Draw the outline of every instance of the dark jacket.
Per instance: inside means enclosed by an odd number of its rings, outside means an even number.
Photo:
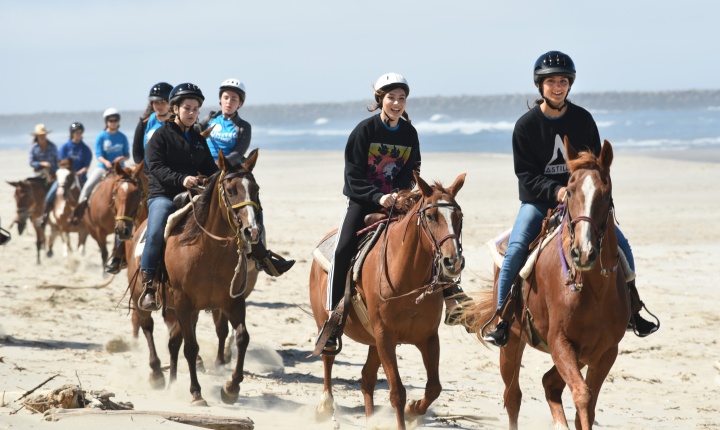
[[[537,105],[522,116],[516,123],[512,138],[513,157],[515,174],[518,178],[519,198],[524,203],[555,203],[558,190],[567,185],[569,173],[566,163],[563,139],[566,135],[571,145],[578,151],[590,150],[598,156],[601,148],[597,125],[589,112],[578,106],[568,102],[568,108],[564,115],[555,119],[548,118]]]
[[[135,130],[133,141],[132,150],[133,161],[137,164],[141,162],[145,157],[144,137],[148,119],[147,117],[145,118],[141,118]]]
[[[204,138],[192,127],[188,131],[188,139],[175,122],[167,122],[154,133],[147,145],[145,153],[145,157],[148,164],[149,190],[149,197],[164,196],[171,198],[187,189],[183,185],[184,177],[201,175],[210,176],[218,170]]]
[[[416,129],[404,119],[400,120],[395,130],[388,129],[382,122],[378,113],[358,124],[349,136],[345,151],[345,177],[343,194],[356,201],[377,204],[380,198],[394,189],[411,189],[413,185],[413,170],[420,170],[421,159],[418,135]]]

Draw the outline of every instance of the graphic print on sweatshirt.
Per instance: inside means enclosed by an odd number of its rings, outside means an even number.
[[[379,143],[371,143],[369,147],[368,162],[368,180],[381,190],[384,193],[389,193],[394,187],[394,181],[410,157],[411,147],[399,145],[390,145]]]
[[[545,174],[549,175],[567,173],[568,169],[566,162],[567,156],[564,144],[562,139],[560,135],[556,135],[555,140],[555,144],[553,150],[553,154],[551,159],[548,163],[545,168]]]

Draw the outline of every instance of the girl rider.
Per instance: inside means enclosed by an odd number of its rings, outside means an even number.
[[[174,88],[169,83],[163,82],[159,82],[152,87],[148,96],[148,105],[139,122],[136,128],[133,141],[132,153],[134,162],[138,164],[144,160],[145,156],[145,150],[148,141],[154,132],[167,120],[170,115],[169,97],[170,91]]]
[[[236,164],[242,160],[250,144],[251,136],[251,125],[246,121],[240,118],[238,111],[244,104],[246,93],[244,84],[238,80],[231,78],[222,82],[219,88],[219,103],[221,107],[221,111],[211,111],[209,115],[200,122],[200,129],[205,130],[209,127],[213,127],[207,142],[213,158],[217,161],[219,151],[222,150],[224,156]],[[265,248],[264,228],[262,236],[257,243],[252,245],[252,251],[249,255],[255,262],[257,267],[272,276],[279,276],[290,269],[294,264],[296,260],[286,260]],[[261,209],[259,217],[260,224],[264,226]]]
[[[498,295],[497,314],[501,314],[495,330],[482,337],[486,341],[498,346],[504,346],[508,339],[509,325],[502,315],[511,315],[512,309],[501,311],[517,275],[528,254],[528,246],[540,233],[542,222],[548,210],[564,200],[569,175],[566,165],[563,137],[567,136],[574,148],[578,150],[591,149],[597,156],[601,149],[599,133],[595,121],[588,111],[570,102],[567,97],[576,76],[575,65],[568,55],[558,51],[551,51],[539,56],[534,67],[534,82],[541,95],[535,106],[521,117],[516,123],[512,139],[514,167],[519,183],[520,208],[514,224],[498,280]],[[629,323],[629,328],[635,327],[640,337],[646,336],[656,331],[658,326],[635,313]],[[616,226],[619,246],[623,251],[633,271],[634,261],[628,241]],[[638,297],[634,281],[628,283],[631,298]]]

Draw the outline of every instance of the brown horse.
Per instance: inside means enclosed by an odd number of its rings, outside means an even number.
[[[47,256],[53,256],[53,247],[55,239],[60,236],[65,246],[65,257],[73,250],[70,243],[70,232],[78,233],[78,248],[82,247],[83,252],[88,232],[84,225],[72,226],[69,221],[72,214],[79,201],[79,197],[81,188],[78,176],[75,173],[70,160],[64,159],[59,162],[59,167],[56,173],[56,180],[58,185],[55,201],[49,217],[50,233],[48,240],[48,247]]]
[[[171,363],[176,362],[181,343],[185,342],[184,351],[190,371],[192,403],[204,405],[196,370],[198,347],[195,332],[195,324],[200,310],[219,310],[229,321],[235,331],[235,341],[238,352],[237,362],[231,380],[227,382],[221,391],[222,401],[231,404],[237,400],[243,376],[244,360],[249,338],[245,322],[245,299],[248,270],[246,253],[250,252],[250,245],[260,238],[260,227],[257,223],[259,206],[258,201],[259,188],[252,174],[258,155],[256,150],[239,166],[232,166],[220,152],[218,160],[220,171],[209,178],[204,191],[190,213],[172,229],[166,243],[165,266],[167,277],[163,298],[167,313],[174,312],[177,323],[171,323],[169,344]],[[154,345],[152,313],[137,308],[137,317],[150,349],[151,380],[155,386],[165,381]],[[142,286],[138,275],[139,259],[133,256],[128,262],[128,274],[133,273],[131,280],[131,305],[136,308],[142,291]],[[170,368],[170,383],[176,379],[176,369]],[[133,241],[133,249],[137,248],[141,235],[137,234]]]
[[[500,351],[500,370],[505,385],[504,400],[511,429],[516,429],[522,394],[518,382],[524,348],[527,343],[551,355],[554,365],[542,378],[545,393],[556,428],[568,428],[561,397],[566,384],[570,387],[576,410],[575,429],[591,429],[594,421],[596,404],[601,387],[618,354],[618,345],[624,335],[630,315],[628,292],[620,260],[615,227],[610,170],[613,154],[611,144],[605,140],[599,158],[589,152],[577,153],[566,139],[565,144],[570,172],[562,224],[557,235],[540,252],[533,272],[523,283],[523,306],[516,309],[515,318],[520,324],[513,324],[508,343]],[[488,290],[470,312],[475,330],[481,338],[481,326],[495,312],[498,273],[496,269],[495,276],[495,291],[491,296]],[[588,367],[585,379],[581,373],[584,366]]]
[[[40,254],[46,240],[45,236],[44,229],[41,225],[41,220],[44,200],[50,184],[44,177],[30,177],[20,181],[8,181],[6,182],[15,188],[14,196],[16,203],[16,216],[12,224],[17,224],[18,232],[20,235],[24,232],[28,219],[31,221],[36,234],[36,263],[40,265]]]
[[[429,406],[440,395],[439,360],[440,348],[438,330],[442,315],[443,299],[442,294],[435,294],[459,277],[464,264],[460,242],[462,213],[455,199],[465,180],[465,174],[460,175],[448,189],[437,183],[430,187],[416,172],[417,191],[400,191],[396,205],[402,213],[397,222],[390,223],[383,235],[368,254],[356,286],[367,307],[371,335],[363,326],[353,307],[348,304],[348,313],[343,332],[353,340],[369,346],[366,363],[363,368],[361,388],[365,402],[365,411],[368,418],[374,413],[374,402],[373,398],[379,366],[383,366],[389,386],[391,403],[395,411],[398,428],[405,428],[405,415],[414,416],[425,414]],[[396,353],[397,344],[412,344],[420,351],[427,373],[427,381],[424,397],[405,406],[406,392],[400,378]],[[319,330],[327,319],[326,302],[327,272],[314,260],[310,272],[309,290],[311,306]],[[324,371],[324,385],[322,398],[317,410],[318,418],[328,418],[332,413],[332,370],[334,355],[323,355]]]
[[[114,232],[117,239],[122,242],[131,239],[133,235],[134,222],[139,222],[148,216],[144,201],[147,188],[144,170],[145,163],[138,163],[134,168],[121,166],[119,162],[115,162],[112,168],[97,186],[88,201],[88,206],[83,216],[83,221],[89,232],[100,248],[103,267],[108,258],[107,236]]]

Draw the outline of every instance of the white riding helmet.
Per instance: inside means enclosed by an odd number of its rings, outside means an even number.
[[[222,82],[219,89],[219,97],[221,96],[223,91],[231,91],[235,92],[239,95],[242,102],[244,103],[246,95],[245,85],[237,79],[233,78],[229,78]]]
[[[106,120],[108,117],[113,116],[117,116],[118,118],[120,117],[120,113],[119,112],[116,108],[112,107],[107,109],[106,109],[103,114],[103,118]]]
[[[383,90],[388,92],[396,88],[402,88],[406,91],[406,96],[409,95],[410,90],[409,85],[406,79],[401,75],[397,73],[386,73],[379,77],[376,82],[374,86],[375,91]],[[379,103],[379,98],[376,93],[376,99]]]

